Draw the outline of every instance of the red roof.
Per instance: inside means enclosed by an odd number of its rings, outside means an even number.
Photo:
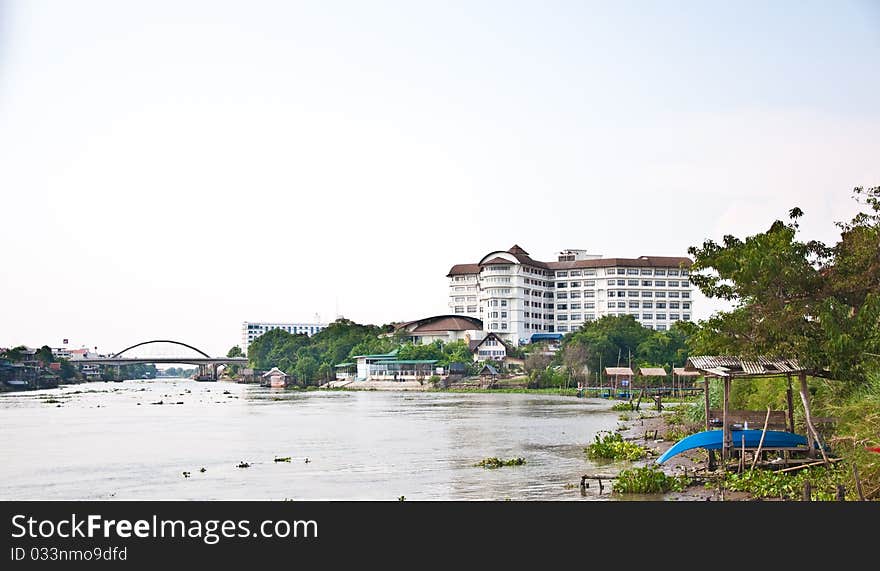
[[[507,252],[515,257],[520,264],[544,269],[557,270],[584,268],[615,267],[635,267],[688,268],[693,265],[693,261],[688,257],[642,256],[636,258],[604,258],[570,261],[544,262],[532,259],[525,250],[515,244]],[[459,264],[453,266],[447,276],[470,274],[479,274],[481,264]],[[500,257],[495,257],[481,265],[500,264],[508,264],[513,263]]]
[[[398,324],[394,325],[396,330],[407,328],[410,333],[424,333],[450,331],[482,330],[483,326],[483,322],[479,319],[467,316],[457,315],[440,315]],[[408,328],[414,326],[411,330]]]
[[[457,275],[478,274],[480,270],[480,264],[457,264],[452,267],[448,273],[446,277]]]

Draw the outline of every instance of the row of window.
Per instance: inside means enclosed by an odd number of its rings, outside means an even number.
[[[669,269],[631,268],[607,268],[607,275],[627,275],[658,276],[686,276],[690,274],[688,270]],[[577,277],[582,275],[580,270],[572,270],[568,271],[556,271],[556,277]],[[584,270],[583,276],[592,276],[596,275],[596,269]]]
[[[658,292],[630,290],[623,291],[619,290],[610,290],[606,293],[610,299],[612,297],[649,298],[653,297],[658,298],[663,298],[667,297],[672,298],[690,298],[690,292],[686,291],[682,292],[673,291],[669,292],[657,291]]]

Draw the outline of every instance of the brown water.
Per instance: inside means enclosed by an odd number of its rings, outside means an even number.
[[[232,383],[199,383],[185,378],[117,383],[91,383],[50,390],[0,394],[0,440],[4,450],[0,468],[0,499],[286,499],[427,500],[608,500],[594,488],[582,497],[578,484],[583,473],[605,470],[586,459],[583,449],[599,431],[615,429],[618,415],[607,400],[530,394],[473,394],[406,392],[286,391]],[[524,457],[526,465],[487,470],[473,465],[491,455],[499,458]],[[291,462],[274,462],[275,457],[291,457]]]

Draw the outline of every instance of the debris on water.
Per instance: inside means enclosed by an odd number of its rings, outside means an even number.
[[[141,403],[139,402],[135,404],[137,404],[137,406],[141,406]]]
[[[291,457],[275,457],[274,460],[274,462],[289,462],[291,461]]]
[[[205,467],[201,467],[200,470],[201,474],[202,473],[206,472],[206,468]]]
[[[310,463],[310,460],[307,456],[304,461],[306,463]]]
[[[222,394],[227,395],[231,394],[230,391],[226,390],[224,390]]]
[[[58,400],[53,398],[48,398],[50,399],[45,399],[43,402],[46,404],[56,404],[62,402]]]
[[[179,401],[174,404],[176,404],[181,405],[185,403],[183,401]]]
[[[191,474],[191,473],[187,471],[183,471],[182,474],[185,478],[189,478]]]
[[[150,404],[157,405],[163,405],[164,403],[164,401],[162,400],[159,401],[150,403]]]
[[[242,461],[236,466],[239,468],[246,468],[250,467],[250,464]]]

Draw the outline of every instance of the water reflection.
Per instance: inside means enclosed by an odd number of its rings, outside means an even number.
[[[578,487],[581,475],[596,468],[582,452],[598,431],[613,429],[618,421],[607,400],[525,394],[463,394],[443,393],[286,391],[231,383],[203,383],[180,379],[77,385],[54,390],[0,394],[1,436],[5,448],[0,499],[395,499],[402,495],[414,500],[553,500],[608,499],[591,490],[583,497]],[[526,458],[526,465],[489,470],[473,465],[489,456]],[[291,457],[291,462],[274,462],[275,457]]]

